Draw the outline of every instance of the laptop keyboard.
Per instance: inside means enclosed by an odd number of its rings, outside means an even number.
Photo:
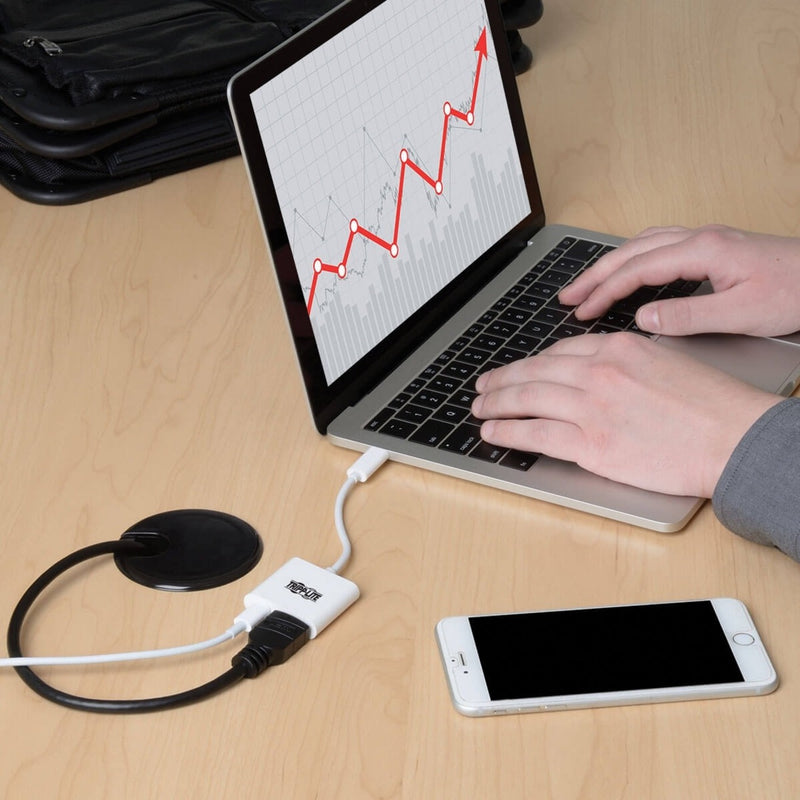
[[[638,306],[655,299],[690,295],[700,283],[680,280],[663,287],[643,287],[619,302],[601,317],[593,320],[577,320],[569,307],[560,305],[557,295],[572,279],[613,247],[573,237],[566,237],[457,338],[395,398],[365,425],[366,429],[523,471],[530,469],[537,459],[537,454],[497,447],[480,439],[480,421],[469,412],[475,395],[475,381],[481,373],[537,353],[561,339],[586,333],[606,333],[625,330],[641,333],[633,319]]]

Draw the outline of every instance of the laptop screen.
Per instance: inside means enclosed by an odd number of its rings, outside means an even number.
[[[492,0],[348,0],[232,78],[227,95],[264,230],[315,425],[321,433],[342,410],[358,401],[515,257],[545,221],[499,3]]]
[[[250,93],[251,100],[325,377],[330,385],[460,274],[531,211],[492,39],[488,35],[484,2],[459,0],[387,0]]]

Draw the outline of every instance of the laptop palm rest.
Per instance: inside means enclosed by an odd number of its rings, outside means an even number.
[[[762,390],[787,396],[796,388],[800,373],[798,362],[798,345],[779,339],[769,339],[732,334],[701,334],[687,337],[659,337],[658,342],[664,346],[687,354],[700,361],[723,371]]]

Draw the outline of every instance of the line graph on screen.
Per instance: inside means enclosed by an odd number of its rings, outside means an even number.
[[[407,148],[401,149],[398,156],[400,163],[393,231],[391,240],[383,238],[359,223],[355,217],[349,221],[349,232],[342,257],[336,264],[324,262],[321,258],[316,258],[313,263],[313,276],[307,303],[307,310],[310,316],[314,300],[318,278],[323,272],[332,273],[343,279],[347,276],[347,266],[353,242],[357,236],[363,237],[377,246],[384,249],[395,259],[399,254],[398,236],[400,229],[406,171],[410,170],[433,189],[438,196],[444,191],[443,177],[448,138],[452,120],[459,120],[470,126],[474,125],[476,100],[478,93],[483,62],[488,57],[485,26],[474,48],[477,55],[477,66],[474,77],[469,109],[465,112],[454,107],[450,101],[445,101],[442,108],[443,116],[443,126],[438,161],[438,169],[436,175],[431,175],[411,157]]]

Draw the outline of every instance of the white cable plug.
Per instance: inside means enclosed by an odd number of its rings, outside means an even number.
[[[360,456],[351,466],[346,473],[348,477],[353,477],[359,482],[365,482],[389,459],[389,452],[384,449],[376,447],[370,447],[367,451]]]

